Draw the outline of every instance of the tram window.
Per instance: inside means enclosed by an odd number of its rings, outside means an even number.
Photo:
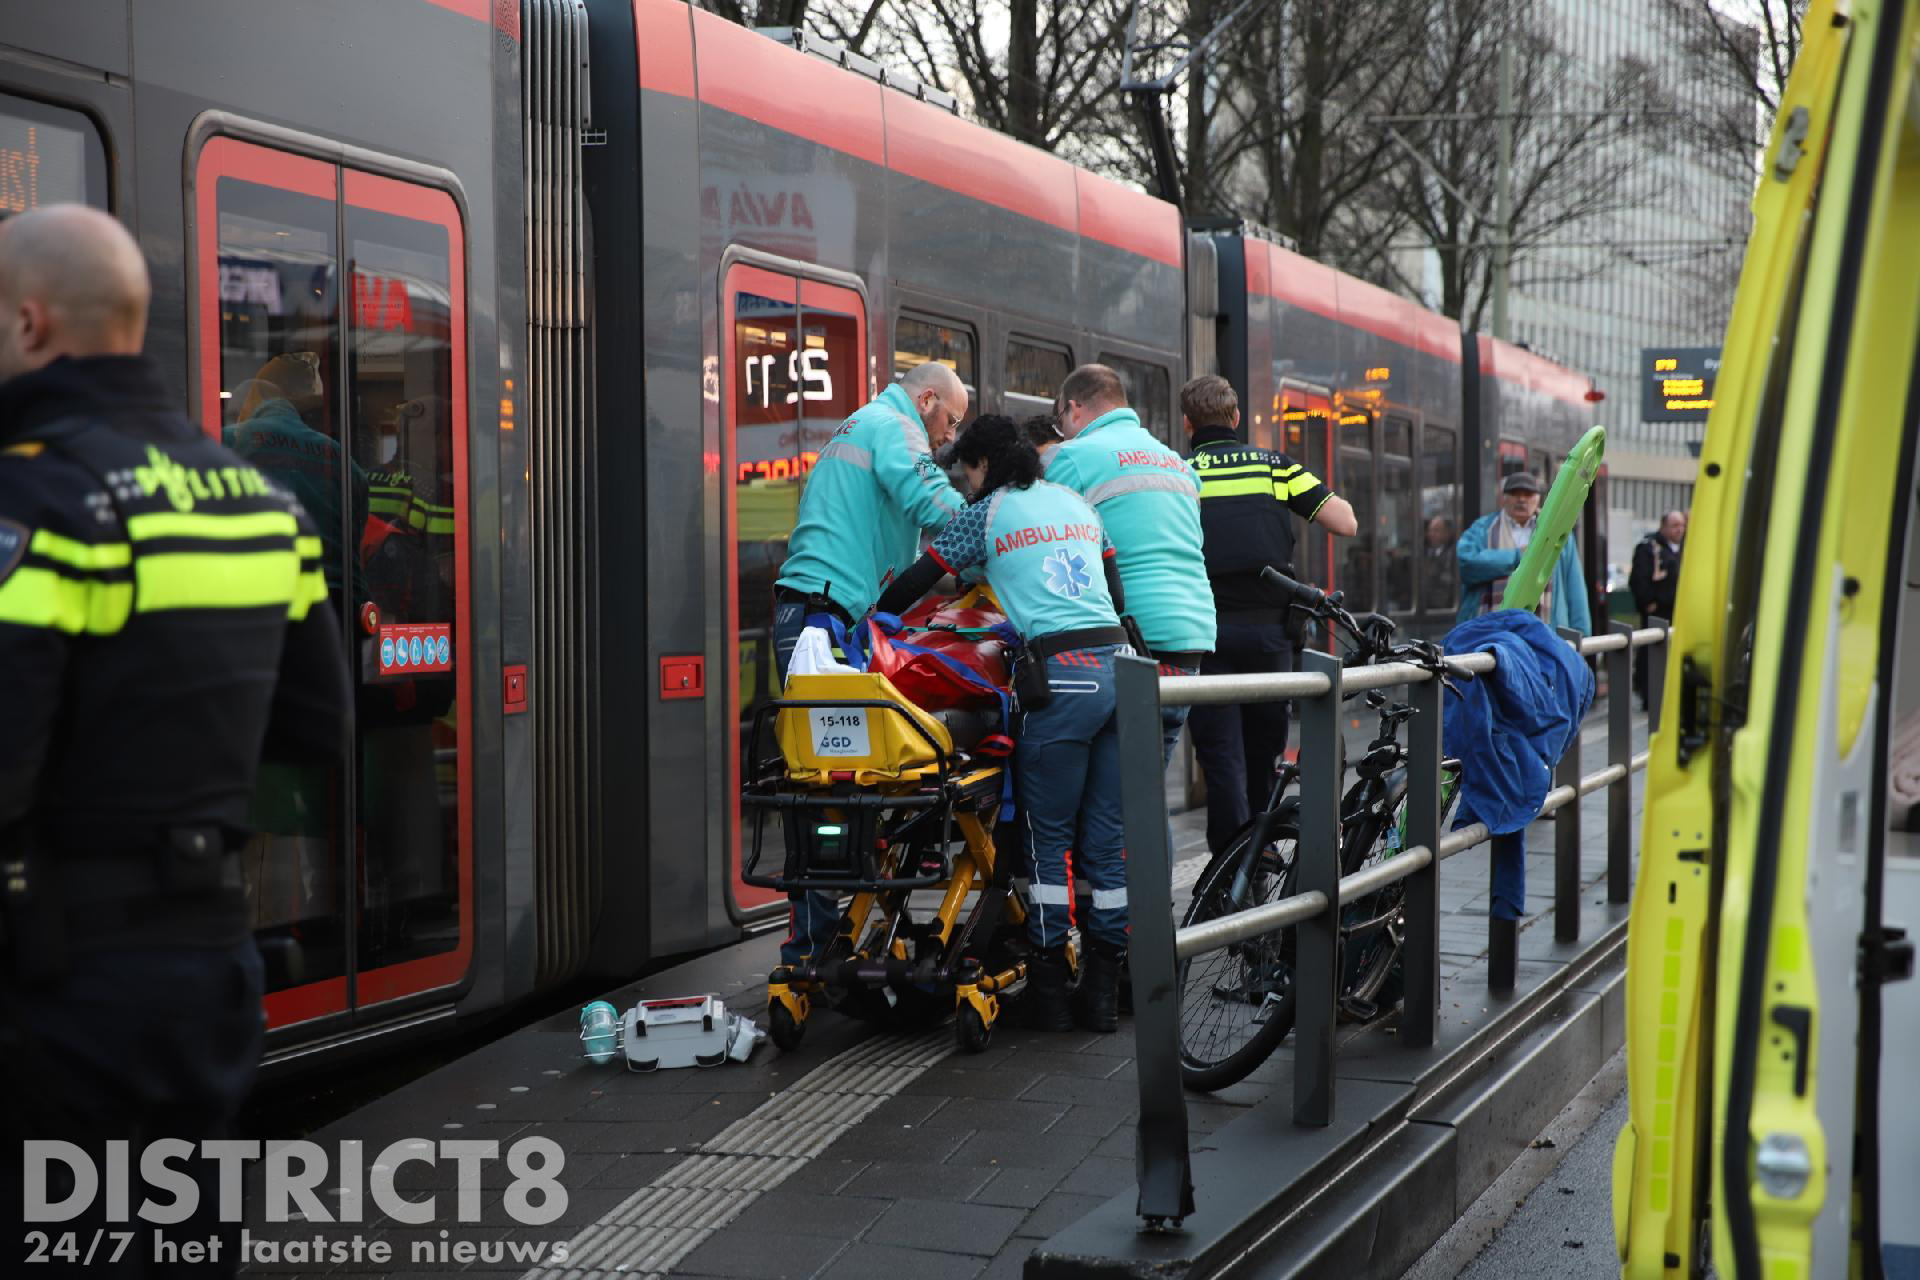
[[[1287,446],[1284,451],[1293,459],[1304,463],[1308,471],[1329,484],[1333,484],[1329,458],[1332,424],[1328,416],[1316,411],[1296,419],[1289,413],[1285,422]],[[1323,586],[1329,582],[1332,536],[1316,526],[1307,526],[1303,540],[1305,552],[1295,567],[1307,575],[1306,580]]]
[[[1543,450],[1531,450],[1530,455],[1530,469],[1535,476],[1543,485],[1550,484],[1552,480],[1552,463],[1548,453]]]
[[[356,491],[364,484],[366,515],[356,517],[363,591],[380,613],[379,649],[363,648],[359,685],[358,847],[362,858],[357,964],[361,973],[452,951],[461,941],[461,883],[458,796],[458,691],[456,664],[458,508],[455,475],[454,353],[452,208],[442,220],[395,211],[420,203],[428,214],[435,194],[392,181],[348,174],[345,219],[347,241],[348,425]],[[363,977],[360,1004],[404,993]],[[407,647],[407,662],[389,664],[383,658],[389,639]]]
[[[1429,424],[1422,430],[1419,481],[1419,499],[1423,525],[1420,580],[1421,608],[1430,613],[1453,613],[1458,607],[1456,548],[1458,536],[1457,513],[1458,495],[1454,430]]]
[[[1171,380],[1165,368],[1148,362],[1104,353],[1100,359],[1118,374],[1126,390],[1129,404],[1139,416],[1143,427],[1163,442],[1174,444],[1171,422]],[[1185,445],[1181,440],[1176,447]]]
[[[1389,614],[1411,613],[1415,608],[1414,582],[1415,546],[1419,535],[1416,529],[1416,496],[1414,480],[1413,427],[1407,420],[1388,417],[1382,423],[1382,450],[1379,465],[1379,543],[1377,554],[1381,567],[1381,610]]]
[[[1060,388],[1071,369],[1071,355],[1063,348],[1038,345],[1016,338],[1008,341],[1005,390],[1009,413],[1016,416],[1052,412]]]
[[[894,376],[897,381],[911,369],[930,360],[945,364],[957,374],[969,394],[969,419],[979,411],[975,338],[970,328],[954,324],[903,315],[896,320],[894,348]]]
[[[1524,445],[1516,441],[1502,440],[1499,444],[1499,476],[1503,479],[1509,475],[1525,471],[1527,466],[1527,452]]]
[[[1374,461],[1371,446],[1371,416],[1363,413],[1344,415],[1339,424],[1338,482],[1334,488],[1353,505],[1358,525],[1357,535],[1339,542],[1340,562],[1335,584],[1346,593],[1346,607],[1358,613],[1374,609],[1373,571],[1379,534],[1373,492]]]
[[[218,347],[208,397],[223,441],[302,502],[322,538],[328,584],[338,616],[345,618],[354,551],[345,538],[342,499],[349,473],[340,446],[342,416],[336,394],[340,366],[335,185],[331,166],[289,158],[274,186],[221,175],[213,188]],[[307,983],[345,978],[346,968],[344,780],[339,770],[267,762],[260,771],[248,819],[256,831],[244,853],[252,921],[258,937],[298,944]]]
[[[46,205],[64,202],[82,203],[105,209],[109,203],[105,148],[92,122],[83,113],[8,94],[0,94],[0,220]]]

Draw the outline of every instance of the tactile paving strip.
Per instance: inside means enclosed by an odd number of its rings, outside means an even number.
[[[835,1056],[703,1144],[698,1151],[636,1192],[570,1240],[565,1264],[531,1269],[525,1280],[648,1280],[661,1275],[751,1205],[760,1194],[785,1181],[906,1084],[955,1051],[950,1028],[918,1035],[877,1036]]]

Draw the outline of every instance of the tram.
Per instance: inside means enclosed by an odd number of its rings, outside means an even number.
[[[725,943],[782,920],[784,904],[740,881],[741,729],[772,695],[771,591],[814,452],[843,417],[914,363],[940,359],[959,371],[978,409],[1041,410],[1073,365],[1099,359],[1120,371],[1149,430],[1182,445],[1176,389],[1193,372],[1224,371],[1240,392],[1252,438],[1294,451],[1356,505],[1361,537],[1309,540],[1297,570],[1417,629],[1444,630],[1456,606],[1449,545],[1510,469],[1547,473],[1586,424],[1587,378],[1301,257],[1253,226],[1187,224],[1177,208],[963,120],[945,94],[793,33],[752,32],[675,0],[363,0],[266,7],[243,0],[69,0],[14,7],[0,30],[0,215],[63,199],[109,208],[134,230],[155,273],[150,348],[193,417],[222,439],[257,439],[279,422],[306,444],[300,475],[339,499],[324,538],[358,693],[358,732],[349,768],[263,774],[246,862],[261,941],[294,958],[268,997],[270,1063],[313,1062],[504,1006],[586,976],[619,978],[660,957]]]

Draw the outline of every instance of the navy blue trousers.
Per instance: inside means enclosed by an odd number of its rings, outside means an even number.
[[[1074,886],[1077,876],[1092,890],[1087,934],[1115,951],[1126,947],[1128,922],[1119,753],[1115,716],[1114,657],[1121,646],[1109,645],[1057,654],[1047,660],[1047,679],[1054,696],[1045,707],[1024,713],[1017,740],[1015,778],[1031,860],[1029,938],[1043,950],[1062,946],[1075,919]]]

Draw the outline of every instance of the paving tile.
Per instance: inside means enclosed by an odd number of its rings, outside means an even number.
[[[1017,1228],[1016,1234],[1021,1237],[1037,1239],[1049,1238],[1083,1218],[1110,1198],[1104,1195],[1055,1192],[1044,1199]]]
[[[942,1201],[903,1199],[888,1209],[863,1237],[864,1243],[989,1256],[998,1250],[1011,1236],[1026,1214],[1024,1209],[975,1203],[955,1204]]]
[[[1137,1107],[1104,1105],[1071,1105],[1058,1121],[1046,1131],[1050,1134],[1081,1133],[1103,1138],[1121,1124],[1131,1124],[1137,1116]]]
[[[887,1199],[909,1196],[958,1202],[966,1200],[984,1187],[994,1174],[994,1169],[959,1165],[926,1166],[887,1162],[877,1162],[839,1188],[837,1194]]]
[[[1108,1077],[1125,1065],[1125,1061],[1098,1054],[1079,1052],[1054,1052],[1043,1049],[1023,1049],[1008,1062],[1008,1070],[1100,1079]]]
[[[845,1239],[792,1233],[742,1230],[730,1226],[716,1233],[677,1262],[672,1270],[677,1274],[729,1277],[748,1277],[754,1280],[802,1280],[815,1274],[845,1248]]]
[[[1016,1129],[1031,1133],[1049,1131],[1070,1110],[1066,1104],[1019,1100],[997,1100],[982,1102],[966,1099],[955,1099],[927,1122],[923,1127],[929,1129],[999,1130]]]
[[[1043,1077],[1038,1073],[1019,1071],[983,1073],[957,1071],[936,1066],[907,1083],[901,1090],[901,1096],[918,1096],[931,1095],[984,1100],[1019,1098]]]
[[[1045,1076],[1036,1081],[1018,1096],[1024,1100],[1120,1107],[1135,1104],[1138,1096],[1137,1086],[1131,1082],[1070,1076]]]
[[[760,1104],[752,1094],[671,1093],[622,1091],[601,1093],[565,1115],[568,1121],[589,1123],[660,1122],[715,1117],[722,1126]]]
[[[1025,1266],[1035,1247],[1035,1241],[1017,1236],[989,1261],[987,1268],[978,1275],[977,1280],[1022,1280]]]
[[[957,1165],[988,1165],[1024,1168],[1068,1168],[1088,1154],[1099,1141],[1087,1134],[1038,1134],[1014,1131],[982,1131],[972,1136],[948,1157],[947,1163]]]
[[[897,1128],[903,1126],[919,1126],[925,1124],[951,1109],[948,1098],[936,1095],[891,1096],[862,1119],[861,1124],[882,1128]]]
[[[782,1233],[829,1237],[843,1241],[855,1238],[882,1215],[891,1202],[883,1199],[823,1194],[814,1191],[789,1189],[790,1184],[806,1177],[804,1170],[800,1177],[759,1196],[754,1203],[729,1225],[728,1230],[760,1230],[777,1239]]]
[[[1045,1198],[1066,1174],[1066,1169],[1005,1168],[995,1175],[989,1183],[972,1197],[973,1202],[1019,1208],[1032,1208]]]
[[[862,1243],[857,1243],[843,1253],[819,1274],[818,1280],[971,1280],[984,1268],[985,1260],[978,1257]]]
[[[1134,1161],[1100,1157],[1090,1157],[1069,1173],[1056,1188],[1055,1194],[1068,1193],[1108,1198],[1137,1186]]]
[[[938,1165],[944,1162],[974,1134],[971,1129],[923,1126],[908,1130],[859,1124],[850,1129],[828,1147],[824,1154],[835,1159],[888,1160],[904,1164]]]
[[[677,1165],[687,1157],[683,1154],[661,1154],[643,1153],[625,1155],[589,1180],[586,1185],[590,1188],[637,1188],[648,1185],[656,1178]]]

